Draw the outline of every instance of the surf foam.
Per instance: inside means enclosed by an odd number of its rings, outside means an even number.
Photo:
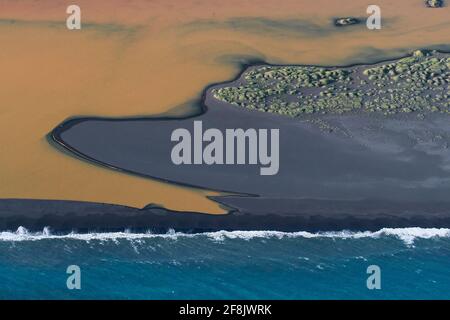
[[[450,238],[450,229],[444,228],[421,228],[417,227],[407,228],[384,228],[376,232],[364,231],[357,232],[349,231],[323,232],[312,233],[304,231],[294,232],[264,231],[222,231],[190,234],[192,233],[183,233],[170,230],[165,234],[155,234],[150,232],[142,233],[133,233],[128,231],[120,232],[90,233],[84,233],[52,234],[49,228],[44,228],[42,232],[31,232],[23,227],[19,227],[15,232],[9,231],[0,232],[0,241],[18,242],[19,241],[38,241],[56,239],[63,239],[85,241],[105,241],[132,240],[137,240],[159,238],[176,240],[182,238],[194,238],[205,237],[214,241],[223,241],[227,239],[235,239],[250,240],[258,238],[264,238],[268,239],[273,238],[279,239],[288,238],[320,238],[353,239],[391,237],[398,238],[408,245],[412,245],[416,239],[446,238]]]

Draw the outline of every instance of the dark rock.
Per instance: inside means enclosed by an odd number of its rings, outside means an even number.
[[[337,26],[345,26],[359,24],[360,22],[360,20],[356,18],[352,17],[344,17],[342,18],[337,18],[334,20],[334,24]]]

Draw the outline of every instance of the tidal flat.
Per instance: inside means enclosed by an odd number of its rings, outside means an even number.
[[[76,118],[64,122],[52,131],[51,138],[62,147],[88,161],[119,171],[179,184],[238,194],[238,196],[219,196],[211,198],[233,212],[233,218],[261,216],[269,217],[274,226],[287,216],[305,226],[309,224],[304,221],[320,221],[314,228],[326,230],[334,227],[365,228],[399,227],[407,225],[426,226],[442,226],[450,215],[450,203],[447,198],[450,191],[450,132],[448,108],[448,53],[415,51],[414,55],[370,65],[355,65],[347,67],[285,66],[258,65],[246,67],[235,81],[213,85],[205,89],[202,104],[203,113],[185,118],[136,118],[132,119]],[[256,166],[244,165],[226,167],[218,165],[176,165],[171,162],[171,133],[178,128],[192,128],[194,121],[202,121],[204,128],[279,129],[280,133],[279,174],[269,177],[261,176]],[[321,100],[328,84],[321,84],[324,78],[333,85],[337,96],[358,91],[360,85],[359,107],[349,109],[345,99],[340,104],[328,97],[329,106],[292,115],[281,112],[264,112],[246,107],[249,99],[258,99],[251,95],[242,95],[230,94],[230,101],[217,94],[243,87],[254,78],[268,84],[261,93],[271,92],[286,100],[286,91],[269,91],[280,83],[292,84],[292,78],[302,82],[298,97],[309,95],[311,99]],[[387,109],[383,107],[371,109],[372,99],[390,99]],[[398,96],[388,93],[380,95],[378,90],[387,90],[395,83],[400,83]],[[242,219],[242,225],[237,222],[228,228],[238,229],[248,225],[248,219]],[[270,111],[273,98],[270,94],[264,105]],[[410,90],[412,85],[427,88],[419,91]],[[395,98],[404,95],[406,106]],[[286,102],[275,110],[281,110],[291,102]],[[311,80],[302,79],[303,74],[310,75]],[[414,104],[424,99],[430,103]],[[283,74],[284,70],[291,70],[295,77],[290,73]],[[406,80],[417,77],[413,84]],[[218,223],[217,228],[228,226]],[[360,82],[372,82],[369,86]],[[234,103],[236,98],[242,103]]]

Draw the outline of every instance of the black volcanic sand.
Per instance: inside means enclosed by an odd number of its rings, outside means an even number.
[[[286,117],[244,110],[220,103],[210,104],[207,98],[208,112],[194,118],[182,120],[122,120],[90,119],[70,121],[58,128],[54,134],[55,139],[71,150],[88,159],[111,167],[146,176],[210,189],[282,198],[312,198],[343,199],[379,198],[408,201],[412,199],[428,201],[443,201],[450,197],[450,150],[448,146],[450,134],[449,117],[443,114],[429,115],[425,120],[419,119],[414,115],[400,115],[391,117],[360,115],[340,115],[321,117],[340,129],[330,133],[322,130],[315,124]],[[276,176],[260,176],[259,166],[241,165],[185,165],[177,166],[172,163],[170,156],[173,144],[170,140],[171,132],[177,128],[184,127],[192,130],[194,120],[202,120],[204,129],[210,127],[224,129],[229,128],[280,128],[280,170]]]
[[[53,130],[50,136],[52,140],[74,154],[92,162],[118,170],[186,185],[248,195],[244,197],[213,197],[217,201],[235,211],[231,214],[219,217],[203,217],[194,219],[213,221],[204,230],[262,228],[291,230],[350,228],[374,229],[389,226],[449,226],[450,216],[450,136],[449,115],[440,113],[419,115],[415,113],[384,116],[380,114],[356,113],[316,115],[294,118],[242,109],[214,99],[210,94],[212,89],[234,83],[225,83],[206,88],[202,114],[186,118],[146,118],[124,119],[81,118],[66,121]],[[172,131],[178,128],[186,128],[193,133],[193,123],[196,119],[203,121],[203,129],[217,128],[223,131],[228,128],[280,129],[280,170],[276,176],[260,176],[260,165],[174,165],[170,157],[173,144],[170,140]],[[135,214],[141,210],[127,208],[114,215],[125,224],[140,225],[122,218],[131,212]],[[164,227],[177,224],[176,214],[170,214]],[[105,205],[103,216],[109,215],[110,206]],[[185,228],[199,230],[189,222]],[[78,218],[68,219],[77,226]],[[161,222],[155,222],[154,227],[158,228]]]
[[[378,200],[362,201],[331,201],[291,199],[285,200],[261,199],[261,203],[267,208],[267,213],[250,213],[233,211],[225,215],[212,215],[197,213],[176,212],[150,205],[142,209],[98,203],[54,200],[1,199],[0,204],[0,230],[16,230],[21,226],[31,231],[42,231],[46,226],[56,233],[81,232],[122,231],[164,233],[170,230],[187,233],[240,230],[273,230],[289,232],[298,231],[311,231],[362,230],[375,231],[383,227],[450,227],[450,213],[448,203],[401,203],[389,202],[380,207]],[[231,202],[241,204],[250,198],[231,198]],[[304,214],[293,211],[295,207],[299,208]]]

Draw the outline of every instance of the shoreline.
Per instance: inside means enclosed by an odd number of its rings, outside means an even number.
[[[211,84],[204,89],[198,112],[185,116],[160,116],[117,118],[93,117],[67,119],[48,134],[49,140],[73,155],[90,162],[114,170],[184,186],[231,193],[236,195],[207,197],[229,210],[228,214],[217,216],[199,213],[182,213],[162,208],[148,207],[141,209],[120,207],[119,214],[106,204],[102,207],[112,222],[99,221],[98,214],[78,213],[76,217],[66,217],[66,223],[55,217],[48,219],[58,229],[68,224],[75,228],[113,229],[154,227],[158,232],[165,232],[169,228],[177,231],[200,232],[227,230],[325,231],[348,230],[377,230],[384,227],[450,227],[450,202],[446,201],[450,186],[445,182],[450,179],[450,175],[444,168],[450,154],[444,146],[450,134],[444,115],[427,115],[425,120],[417,119],[416,115],[396,115],[385,117],[374,114],[319,115],[318,118],[344,129],[345,135],[325,133],[303,119],[298,119],[244,109],[213,99],[211,93],[212,88],[236,84],[249,69],[255,66],[276,66],[269,64],[256,63],[255,65],[244,65],[234,80]],[[166,160],[170,145],[168,137],[174,128],[189,128],[194,120],[203,120],[205,126],[216,128],[239,127],[281,128],[284,136],[279,147],[287,152],[281,155],[283,172],[269,180],[254,175],[254,168],[247,166],[232,169],[215,166],[177,167]],[[354,68],[391,62],[402,58],[379,61],[332,68]],[[26,216],[21,221],[41,230],[42,223],[33,224]],[[79,203],[68,202],[60,208],[64,211],[71,206],[80,207]],[[433,141],[424,147],[417,141]],[[433,136],[443,136],[442,141],[437,141]],[[297,159],[302,159],[304,163],[300,167]],[[146,159],[142,163],[132,159]],[[358,180],[347,178],[356,175]],[[300,136],[305,139],[294,139]]]
[[[396,214],[381,212],[377,214],[360,214],[353,212],[337,214],[326,210],[326,205],[318,212],[306,214],[288,215],[270,213],[266,214],[251,214],[232,211],[224,215],[210,215],[201,213],[172,211],[156,206],[149,206],[142,209],[99,203],[57,200],[0,199],[0,231],[16,231],[20,226],[31,232],[38,232],[48,227],[52,232],[77,232],[81,233],[96,232],[117,232],[127,230],[131,232],[145,232],[150,231],[156,234],[164,234],[170,231],[189,233],[198,233],[222,231],[265,231],[296,232],[300,231],[315,232],[338,231],[346,230],[351,231],[377,231],[383,228],[406,228],[410,227],[431,228],[450,228],[450,204],[432,205],[422,204],[423,209],[428,207],[429,212],[400,212]],[[321,204],[316,199],[315,204],[308,204],[316,208]],[[447,211],[440,211],[444,205]],[[413,203],[409,206],[421,207]]]

